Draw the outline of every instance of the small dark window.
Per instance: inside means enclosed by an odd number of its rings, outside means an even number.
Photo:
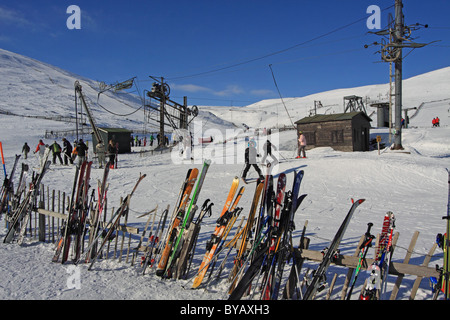
[[[335,130],[331,131],[331,142],[334,144],[343,143],[344,141],[344,134],[343,130]]]
[[[316,133],[314,132],[305,132],[302,134],[304,134],[308,145],[315,145],[316,143]]]

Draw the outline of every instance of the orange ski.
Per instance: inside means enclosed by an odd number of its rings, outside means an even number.
[[[189,202],[190,196],[192,191],[199,172],[197,168],[193,168],[190,172],[189,176],[185,184],[184,191],[180,200],[180,203],[178,207],[176,216],[170,227],[169,232],[166,243],[156,270],[156,275],[161,276],[164,274],[167,262],[168,261],[173,244],[173,242],[176,236],[177,229],[181,222],[182,222],[186,207]]]

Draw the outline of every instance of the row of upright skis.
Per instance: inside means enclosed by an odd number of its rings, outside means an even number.
[[[352,201],[351,207],[328,247],[324,249],[322,261],[315,270],[307,272],[302,279],[300,273],[304,259],[300,253],[304,246],[306,223],[301,234],[299,247],[293,247],[294,216],[307,194],[300,194],[300,187],[304,174],[303,170],[295,171],[292,187],[288,188],[286,172],[280,173],[275,184],[270,164],[266,166],[266,174],[263,179],[256,180],[250,211],[235,228],[235,224],[244,209],[238,205],[246,189],[252,185],[245,181],[244,186],[239,187],[240,177],[234,177],[226,199],[197,270],[191,272],[203,219],[212,216],[214,203],[207,198],[199,208],[197,204],[201,190],[211,162],[206,160],[200,170],[196,168],[189,169],[183,181],[171,217],[169,213],[169,205],[159,216],[158,222],[156,209],[149,216],[138,244],[133,251],[132,264],[138,260],[143,275],[154,267],[156,276],[166,279],[187,279],[193,276],[192,289],[206,286],[215,279],[221,279],[224,271],[228,270],[228,300],[251,299],[271,300],[284,299],[296,299],[311,300],[326,286],[326,271],[339,254],[339,246],[352,217],[358,206],[363,203],[364,199]],[[92,161],[86,161],[76,168],[68,214],[63,224],[52,261],[59,262],[86,263],[90,271],[98,259],[102,257],[106,244],[114,238],[122,217],[128,213],[131,198],[141,181],[145,178],[145,174],[140,174],[132,190],[121,202],[120,206],[106,222],[103,218],[109,185],[107,181],[110,167],[105,167],[102,180],[97,182],[97,198],[94,189],[89,193]],[[51,162],[47,160],[38,174],[34,174],[27,192],[25,186],[28,168],[23,166],[17,191],[13,191],[12,180],[19,157],[17,156],[11,175],[2,186],[0,213],[6,211],[8,227],[3,243],[23,243],[27,223],[38,197],[39,185]],[[359,300],[374,300],[383,298],[391,255],[392,239],[396,218],[391,211],[384,216],[379,244],[375,249],[375,261],[368,269],[367,280],[359,296]],[[345,299],[351,299],[354,286],[364,264],[365,258],[374,238],[370,231],[373,224],[369,223],[364,239],[360,247],[359,260],[354,272]],[[13,198],[11,207],[6,206],[7,198]],[[227,263],[232,258],[231,268]]]

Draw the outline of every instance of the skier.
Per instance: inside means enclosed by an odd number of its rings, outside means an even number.
[[[30,150],[30,148],[28,144],[27,143],[26,141],[22,149],[22,151],[24,154],[24,159],[27,159],[27,156]]]
[[[272,149],[277,150],[277,148],[273,145],[269,139],[265,142],[265,143],[263,147],[264,153],[264,155],[261,162],[262,162],[263,165],[265,165],[265,161],[268,155],[270,155],[273,160],[272,166],[274,166],[278,163],[278,159],[272,154]]]
[[[46,147],[42,140],[40,139],[35,151],[34,152],[35,155],[38,151],[40,165],[41,169],[43,166],[45,149]]]
[[[255,146],[256,144],[254,140],[251,140],[248,147],[246,148],[245,153],[245,162],[246,164],[242,175],[242,179],[245,180],[248,172],[250,168],[250,166],[253,166],[255,170],[256,170],[258,174],[260,179],[263,180],[264,178],[260,169],[257,164],[256,157],[259,157],[259,154],[258,154]]]
[[[65,138],[62,139],[63,143],[63,147],[64,163],[66,165],[68,165],[69,160],[71,165],[72,163],[73,165],[73,160],[71,155],[72,151],[72,146],[69,141]]]
[[[153,145],[154,138],[152,133],[150,136],[150,146],[154,146]]]
[[[439,117],[436,117],[436,127],[440,127],[440,121]]]
[[[83,143],[83,139],[80,139],[76,147],[76,150],[78,159],[77,166],[81,166],[82,163],[86,160],[87,156],[86,151],[87,153],[88,148],[84,142]]]
[[[110,167],[110,168],[114,168],[115,159],[116,149],[115,142],[114,144],[113,140],[110,140],[108,145],[107,154],[109,157],[109,161],[107,165],[111,166]]]
[[[303,158],[306,158],[305,147],[306,149],[307,144],[305,136],[304,136],[302,131],[299,132],[298,145],[298,154],[296,158],[301,158],[301,154],[303,154]]]
[[[56,142],[58,141],[54,141],[54,142],[50,147],[51,152],[52,150],[53,158],[53,164],[56,164],[56,158],[58,158],[60,162],[61,166],[63,163],[61,156],[61,146]]]
[[[103,168],[103,166],[105,163],[105,149],[104,145],[102,141],[98,141],[100,142],[96,145],[96,151],[98,158],[99,164],[99,168]]]

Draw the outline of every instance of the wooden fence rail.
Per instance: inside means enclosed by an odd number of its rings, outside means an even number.
[[[39,199],[37,206],[37,211],[33,211],[29,220],[29,224],[27,228],[26,235],[33,239],[37,239],[42,242],[56,243],[60,237],[64,223],[68,216],[68,207],[70,199],[65,192],[51,190],[47,187],[41,184]],[[113,241],[108,243],[106,247],[106,251],[102,253],[103,259],[114,258],[119,258],[119,262],[125,257],[127,263],[132,249],[133,235],[139,234],[139,228],[133,227],[128,225],[128,210],[116,230],[116,236]],[[100,223],[101,228],[107,228],[108,214],[107,206],[105,204],[103,219]],[[112,208],[111,215],[114,214],[114,208]],[[123,251],[126,246],[126,252]]]
[[[411,301],[415,298],[418,289],[423,278],[435,277],[439,279],[439,273],[436,268],[428,267],[437,245],[432,246],[421,265],[415,265],[409,264],[419,233],[417,230],[413,235],[410,244],[403,262],[398,262],[392,261],[389,267],[389,275],[396,276],[397,278],[390,296],[390,300],[395,300],[403,279],[405,275],[409,275],[416,276],[410,296]],[[353,256],[347,255],[339,255],[331,264],[344,267],[349,269],[347,273],[346,279],[341,292],[341,299],[345,299],[348,286],[358,262],[359,247],[365,237],[362,236],[355,252]],[[316,251],[307,249],[309,244],[310,239],[305,237],[306,249],[294,249],[294,253],[297,258],[303,258],[312,261],[321,262],[324,254],[320,251]],[[327,298],[331,296],[336,277],[334,277],[329,287]],[[395,252],[395,247],[399,236],[398,232],[394,234],[393,243],[393,255]],[[375,260],[371,258],[365,258],[366,264],[369,267]],[[378,235],[375,246],[378,246],[379,235]]]
[[[27,231],[27,236],[43,242],[55,243],[59,239],[64,223],[68,216],[69,197],[64,192],[52,190],[41,185],[37,206],[37,210],[32,212]],[[425,278],[435,277],[439,279],[440,273],[434,268],[428,266],[437,247],[436,243],[430,248],[421,265],[409,265],[419,233],[417,230],[413,235],[405,256],[402,262],[391,261],[388,272],[391,277],[396,277],[390,297],[391,300],[395,300],[405,275],[416,276],[409,299],[414,299],[421,282]],[[139,229],[128,225],[128,209],[117,229],[114,241],[110,241],[102,253],[103,259],[118,258],[120,262],[124,257],[128,264],[130,254],[134,254],[130,263],[133,265],[137,254],[147,251],[147,247],[138,245],[149,241],[144,241],[145,229],[141,237],[134,236],[139,234]],[[332,264],[343,267],[348,268],[345,280],[340,295],[340,299],[345,299],[351,279],[358,263],[359,248],[364,238],[364,234],[360,240],[353,255],[338,255]],[[323,258],[323,252],[309,249],[310,239],[306,236],[302,245],[292,250],[297,261],[305,259],[314,262],[321,262]],[[337,277],[336,273],[330,283],[326,299],[330,299]],[[102,228],[108,228],[107,207],[106,204],[101,224]],[[400,233],[394,233],[392,256],[395,252],[396,244]],[[365,258],[365,265],[369,267],[375,260],[371,258]],[[378,245],[379,234],[375,242],[375,249]],[[300,278],[302,264],[297,272]],[[283,294],[285,299],[291,296]],[[156,212],[157,208],[147,213]],[[115,213],[113,207],[110,215]],[[305,232],[307,220],[303,231]]]

